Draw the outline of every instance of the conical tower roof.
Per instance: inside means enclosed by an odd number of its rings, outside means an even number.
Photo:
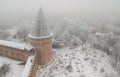
[[[40,8],[38,14],[35,25],[31,34],[30,35],[30,36],[37,37],[44,37],[48,36],[52,34],[49,29],[45,20],[44,14],[42,10],[42,8]]]

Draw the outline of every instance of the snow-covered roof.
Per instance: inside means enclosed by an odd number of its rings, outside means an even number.
[[[13,42],[2,40],[0,40],[0,45],[5,46],[6,46],[18,49],[25,50],[23,49],[31,50],[33,47],[29,44],[21,44]]]
[[[26,44],[25,47],[25,49],[30,50],[34,48],[31,44]]]
[[[48,38],[53,36],[53,33],[50,34],[50,35],[42,37],[38,37],[32,36],[31,34],[27,35],[31,38],[38,39]]]
[[[29,35],[36,37],[42,37],[51,35],[51,33],[49,29],[45,20],[44,13],[43,14],[42,8],[40,8],[38,14],[36,21],[36,23],[31,34]]]

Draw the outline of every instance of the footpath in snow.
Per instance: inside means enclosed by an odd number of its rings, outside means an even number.
[[[22,74],[21,77],[29,77],[33,64],[34,63],[35,55],[33,55],[29,57],[26,64]]]

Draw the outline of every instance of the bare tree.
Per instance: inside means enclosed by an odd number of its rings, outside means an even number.
[[[113,55],[111,56],[113,56],[115,60],[115,64],[116,68],[119,60],[120,61],[120,41],[116,43],[114,47]]]
[[[86,41],[87,41],[88,37],[88,35],[82,32],[80,34],[80,39],[82,42],[82,49],[83,51],[83,46]]]

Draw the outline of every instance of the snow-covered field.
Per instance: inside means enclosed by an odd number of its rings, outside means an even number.
[[[112,66],[112,60],[110,56],[109,56],[105,53],[98,50],[92,49],[88,47],[83,51],[82,52],[81,47],[79,47],[74,49],[66,48],[58,49],[54,50],[54,52],[56,56],[55,57],[55,61],[51,64],[53,65],[45,66],[40,66],[39,69],[38,73],[39,75],[38,77],[66,77],[120,77],[117,72]],[[44,73],[44,75],[41,74]],[[57,62],[56,60],[57,58]]]
[[[101,51],[91,48],[90,47],[86,45],[86,46],[82,52],[82,50],[81,46],[77,47],[73,49],[73,48],[66,47],[61,49],[55,49],[53,50],[54,56],[54,60],[50,65],[46,66],[39,66],[37,74],[37,77],[120,77],[118,74],[118,73],[112,66],[112,58],[105,53]],[[10,68],[11,66],[11,72],[5,76],[8,77],[20,77],[22,72],[24,68],[25,67],[21,65],[17,65],[21,62],[13,60],[4,57],[0,57],[0,66],[4,63],[11,63]]]
[[[10,68],[11,68],[10,72],[8,74],[7,73],[5,77],[20,77],[24,68],[24,67],[25,66],[21,65],[18,64],[22,62],[14,60],[8,58],[2,57],[0,55],[0,66],[1,68],[2,64],[10,64]]]

